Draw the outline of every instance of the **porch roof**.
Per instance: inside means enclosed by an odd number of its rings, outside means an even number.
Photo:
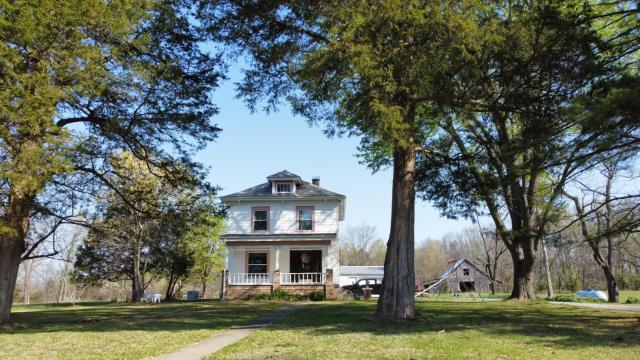
[[[255,234],[252,233],[248,234],[229,234],[221,235],[221,239],[225,241],[263,241],[267,242],[274,241],[297,241],[320,240],[334,240],[338,237],[336,233],[299,233],[277,234]]]

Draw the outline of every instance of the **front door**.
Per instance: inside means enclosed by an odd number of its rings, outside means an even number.
[[[292,250],[290,253],[290,269],[291,273],[289,282],[299,284],[318,284],[323,282],[322,277],[322,250]]]
[[[290,255],[290,273],[318,273],[322,272],[322,250],[291,250]]]

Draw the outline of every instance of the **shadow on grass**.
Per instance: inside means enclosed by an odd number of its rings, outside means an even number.
[[[437,333],[443,330],[447,333],[473,331],[475,337],[477,333],[500,337],[506,337],[525,343],[547,346],[559,346],[568,348],[600,346],[610,346],[627,347],[640,345],[640,318],[637,314],[569,308],[540,303],[485,302],[481,303],[441,302],[417,302],[418,319],[405,323],[384,323],[368,320],[375,309],[375,302],[356,301],[341,303],[328,303],[307,306],[283,321],[273,325],[273,329],[281,329],[289,331],[301,331],[318,336],[366,332],[376,336],[419,333]]]
[[[41,333],[64,331],[77,332],[103,332],[129,330],[154,331],[175,331],[226,328],[233,326],[242,325],[259,316],[275,310],[281,306],[271,303],[237,302],[222,303],[218,301],[201,301],[190,303],[180,302],[151,305],[141,304],[111,304],[107,303],[52,305],[43,305],[21,306],[11,316],[11,330],[0,331],[0,333],[14,333],[18,334]]]

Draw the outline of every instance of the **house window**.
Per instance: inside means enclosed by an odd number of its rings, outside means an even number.
[[[260,253],[256,252],[252,252],[247,254],[247,272],[254,274],[262,274],[267,273],[268,269],[268,253],[264,252]]]
[[[463,271],[463,275],[467,276],[470,275],[469,269],[468,268],[464,268]]]
[[[292,191],[292,184],[290,183],[276,183],[276,192],[279,193],[291,193]]]
[[[252,212],[252,227],[253,231],[268,231],[268,212],[269,212],[268,208],[254,208]]]
[[[298,230],[302,231],[306,231],[313,230],[313,213],[314,207],[297,207],[298,217]]]

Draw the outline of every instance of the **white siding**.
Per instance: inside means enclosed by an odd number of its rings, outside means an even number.
[[[244,202],[231,204],[227,211],[227,234],[248,234],[252,233],[251,229],[252,211],[252,207],[269,207],[269,229],[268,233],[277,234],[298,233],[296,207],[299,206],[314,206],[314,233],[338,233],[339,206],[337,201],[321,201],[317,202],[297,201],[286,201],[284,202],[254,202],[250,203]]]

